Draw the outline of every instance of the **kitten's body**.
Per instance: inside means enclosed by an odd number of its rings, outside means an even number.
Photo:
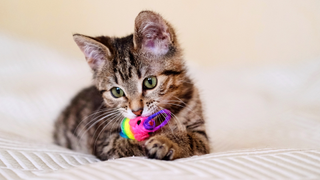
[[[103,160],[131,156],[146,156],[150,158],[173,160],[173,159],[209,153],[208,138],[205,131],[205,123],[198,91],[188,76],[182,57],[182,53],[173,29],[161,16],[150,11],[144,11],[139,14],[135,22],[135,34],[121,38],[111,38],[103,36],[94,38],[81,35],[75,35],[75,41],[83,52],[94,73],[94,86],[85,89],[78,94],[60,116],[56,122],[55,135],[55,140],[57,144],[79,151],[93,154]],[[165,127],[155,133],[146,141],[139,142],[135,140],[125,139],[119,135],[121,121],[124,116],[133,118],[139,115],[148,116],[162,109],[169,109],[174,116]],[[157,84],[150,88],[146,88],[145,83],[151,82],[149,77],[156,78]],[[115,97],[112,90],[116,87],[123,92],[122,96]]]

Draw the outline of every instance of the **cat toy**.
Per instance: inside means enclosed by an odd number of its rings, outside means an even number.
[[[120,135],[125,138],[131,139],[135,139],[138,141],[142,141],[148,138],[151,135],[148,133],[152,133],[158,130],[165,125],[166,125],[171,118],[171,113],[168,109],[164,109],[155,113],[148,117],[142,117],[140,116],[133,119],[125,118],[122,121],[121,126],[121,130]],[[165,120],[159,125],[157,127],[155,121],[153,118],[161,114],[166,114]]]

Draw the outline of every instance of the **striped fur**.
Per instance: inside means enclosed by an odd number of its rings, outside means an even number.
[[[91,153],[103,160],[132,156],[146,156],[150,158],[169,160],[209,153],[208,138],[205,129],[205,125],[199,93],[187,73],[187,69],[183,60],[182,52],[172,26],[158,14],[151,11],[142,11],[135,20],[135,29],[134,34],[121,38],[102,36],[94,38],[78,34],[74,35],[74,39],[84,54],[88,63],[93,71],[94,86],[82,90],[71,102],[68,107],[64,110],[56,121],[54,134],[55,142],[60,145],[68,148],[87,153]],[[163,128],[154,134],[146,141],[140,142],[123,138],[119,136],[121,120],[125,117],[134,118],[137,109],[143,110],[141,116],[148,116],[163,108],[171,111],[174,118]],[[152,89],[144,89],[143,80],[151,76],[157,77],[157,85]],[[112,97],[110,90],[114,87],[118,87],[122,89],[125,95],[119,98]]]

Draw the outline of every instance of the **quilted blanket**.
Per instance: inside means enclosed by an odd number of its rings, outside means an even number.
[[[151,179],[293,179],[320,179],[320,59],[307,60],[302,63],[286,65],[281,64],[249,67],[226,65],[207,68],[189,62],[190,73],[201,90],[201,95],[205,105],[207,128],[213,150],[211,154],[170,161],[151,160],[141,157],[132,157],[106,161],[102,162],[92,155],[78,153],[52,144],[53,121],[75,93],[91,84],[91,74],[84,59],[79,59],[65,55],[43,46],[36,44],[19,40],[0,34],[0,148],[0,179]]]

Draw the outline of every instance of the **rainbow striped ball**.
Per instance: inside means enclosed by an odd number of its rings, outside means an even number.
[[[131,131],[131,127],[129,123],[130,119],[128,118],[124,118],[121,124],[121,130],[120,135],[125,138],[134,139],[135,139],[133,132]]]

